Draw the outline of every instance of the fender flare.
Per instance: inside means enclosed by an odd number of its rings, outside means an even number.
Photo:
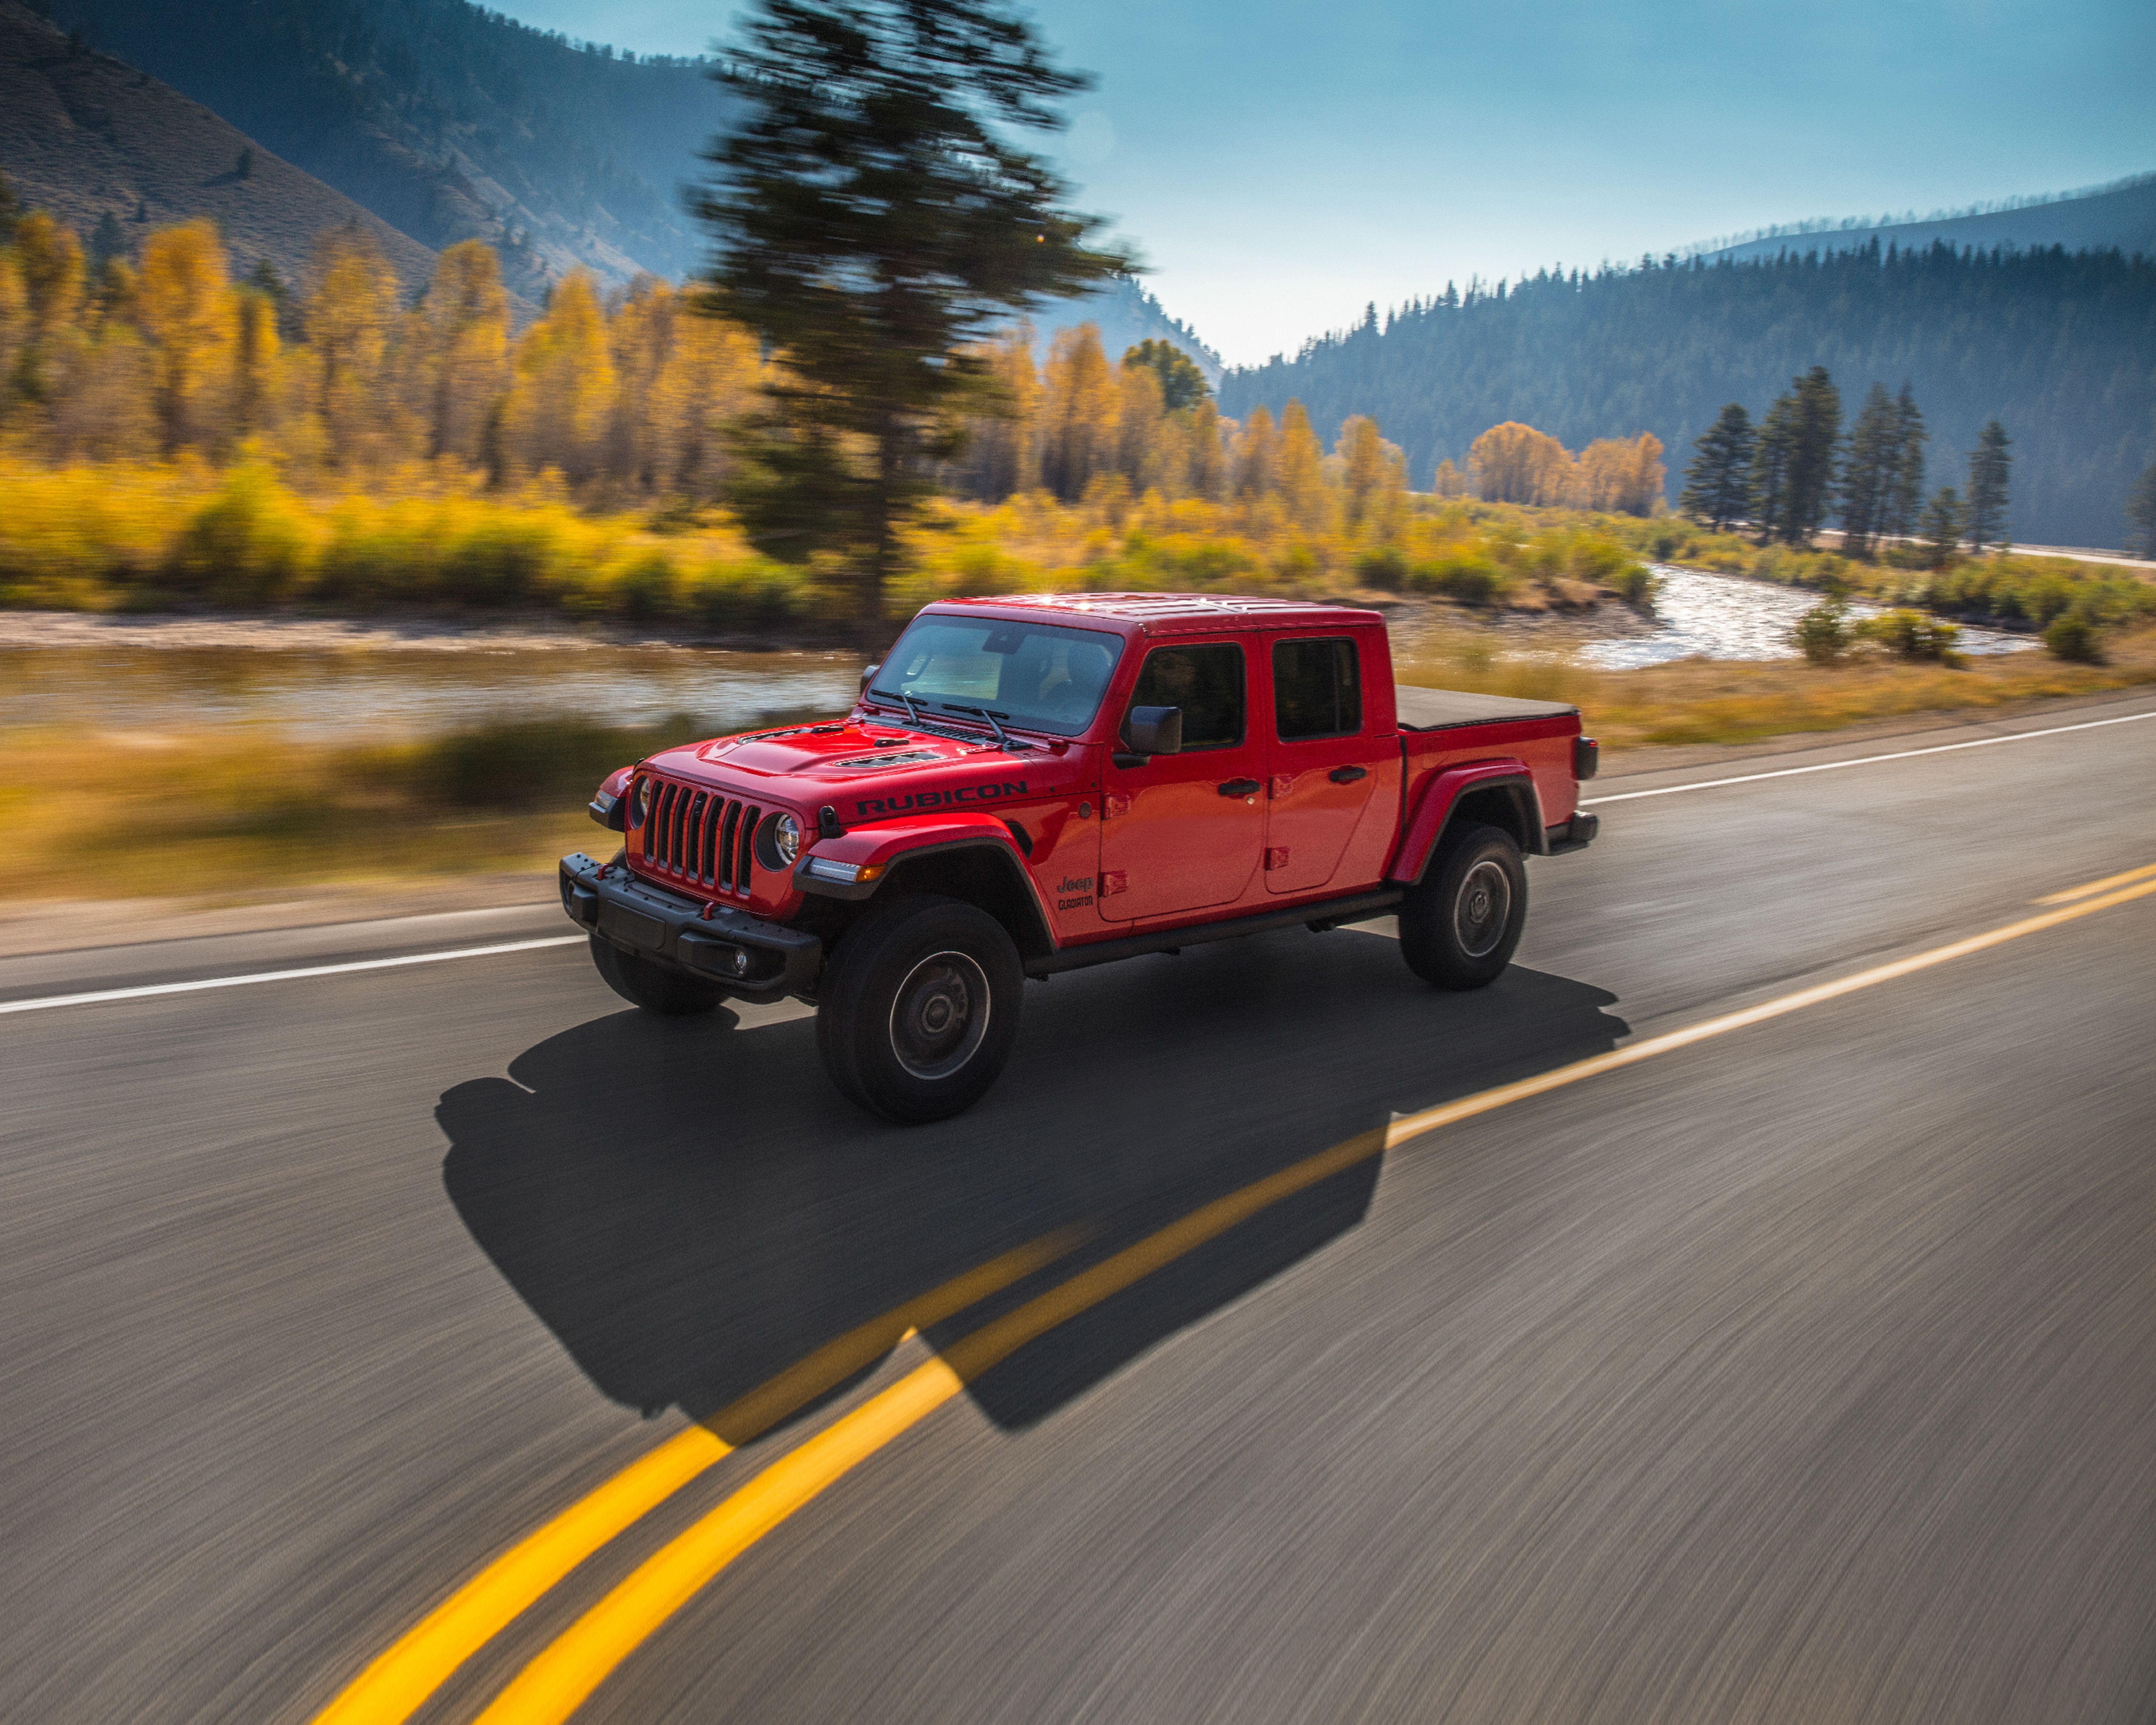
[[[859,902],[875,897],[894,877],[914,874],[918,866],[936,857],[978,856],[998,872],[1025,927],[1012,930],[1022,953],[1033,957],[1057,948],[1045,906],[1006,819],[970,812],[931,816],[906,817],[853,827],[836,837],[815,841],[792,871],[794,885],[807,894]],[[819,858],[852,865],[870,874],[870,878],[848,882],[820,878],[810,872],[810,865]]]
[[[1385,878],[1393,884],[1418,885],[1435,855],[1461,798],[1471,792],[1498,788],[1510,793],[1525,837],[1522,850],[1532,855],[1545,852],[1548,845],[1538,793],[1531,773],[1524,762],[1515,757],[1467,763],[1434,773],[1410,818]]]

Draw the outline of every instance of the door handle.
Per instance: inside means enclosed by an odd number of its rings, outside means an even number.
[[[1359,766],[1344,765],[1333,769],[1328,775],[1329,780],[1337,784],[1343,784],[1358,781],[1368,776],[1366,769]]]
[[[1226,798],[1240,798],[1255,795],[1260,788],[1260,781],[1245,778],[1238,778],[1222,783],[1217,788],[1219,794]]]

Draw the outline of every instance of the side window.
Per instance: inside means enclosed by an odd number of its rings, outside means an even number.
[[[1232,644],[1155,648],[1144,660],[1131,706],[1177,706],[1183,710],[1183,745],[1185,751],[1235,746],[1245,735],[1245,676],[1242,649]]]
[[[1351,639],[1278,641],[1274,645],[1272,660],[1276,736],[1282,741],[1310,740],[1357,734],[1363,726],[1357,644]]]

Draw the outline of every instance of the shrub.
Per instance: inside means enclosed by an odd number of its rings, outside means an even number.
[[[1845,606],[1839,598],[1830,598],[1805,612],[1793,629],[1793,639],[1808,661],[1816,665],[1830,665],[1838,662],[1851,644],[1851,634]]]
[[[1957,665],[1964,660],[1953,649],[1960,632],[1955,624],[1902,607],[1867,620],[1858,626],[1858,634],[1882,645],[1892,654],[1907,661]]]
[[[1367,549],[1357,556],[1353,567],[1358,583],[1380,591],[1396,593],[1404,591],[1411,577],[1409,562],[1397,547],[1388,545]]]
[[[2072,663],[2097,664],[2103,663],[2100,632],[2090,618],[2081,611],[2070,611],[2060,615],[2043,629],[2041,639],[2046,649],[2056,658]]]
[[[175,590],[224,604],[257,605],[274,603],[291,596],[302,580],[310,546],[299,501],[266,467],[249,461],[234,468],[179,536],[166,563],[165,578]]]

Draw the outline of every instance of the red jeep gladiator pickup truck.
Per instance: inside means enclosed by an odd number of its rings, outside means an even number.
[[[1571,706],[1394,685],[1383,618],[1349,606],[1196,594],[1086,593],[938,601],[913,619],[844,718],[682,744],[608,776],[592,804],[593,817],[626,840],[609,863],[573,853],[560,863],[560,895],[608,984],[636,1005],[665,1014],[709,1011],[724,999],[814,1003],[821,1056],[839,1090],[868,1111],[901,1123],[948,1117],[992,1086],[1014,1045],[1025,978],[1299,924],[1317,932],[1395,910],[1404,962],[1435,986],[1476,988],[1504,970],[1520,937],[1527,901],[1522,856],[1576,850],[1592,840],[1598,819],[1577,809],[1578,782],[1594,774],[1598,752]]]

